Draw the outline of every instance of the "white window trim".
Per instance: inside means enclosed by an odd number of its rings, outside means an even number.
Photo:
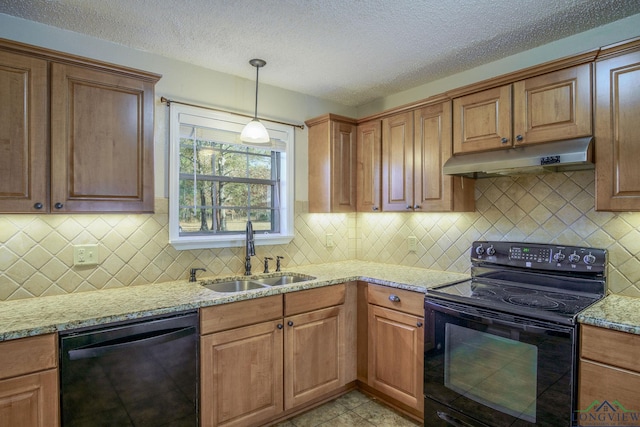
[[[179,160],[180,118],[181,114],[200,117],[206,120],[211,119],[237,124],[238,128],[238,136],[243,126],[251,120],[237,115],[173,103],[170,107],[169,158],[169,243],[178,250],[236,247],[242,247],[245,243],[245,233],[204,236],[180,236],[178,215],[179,207]],[[295,178],[294,161],[295,157],[294,146],[294,127],[261,120],[272,136],[277,135],[278,139],[286,144],[286,149],[283,153],[285,159],[281,174],[282,180],[280,200],[280,233],[262,234],[256,233],[254,237],[255,245],[268,245],[289,244],[294,237],[294,186]]]

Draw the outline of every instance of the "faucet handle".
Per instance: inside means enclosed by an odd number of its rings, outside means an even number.
[[[264,257],[264,273],[269,273],[269,266],[268,264],[269,260],[273,260],[273,258],[271,257]]]
[[[282,256],[276,256],[276,272],[280,272],[281,270],[281,260],[285,258]]]
[[[195,282],[196,280],[196,274],[198,271],[202,271],[204,272],[207,270],[204,268],[192,268],[191,267],[190,272],[189,282]]]

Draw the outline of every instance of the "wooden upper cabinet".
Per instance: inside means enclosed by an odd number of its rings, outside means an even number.
[[[51,203],[55,212],[125,211],[138,212],[152,212],[154,200],[153,175],[153,132],[154,82],[109,72],[71,65],[53,63],[52,68],[51,97]]]
[[[511,85],[495,88],[453,99],[453,150],[455,154],[462,153],[498,149],[511,144],[512,130],[511,124],[512,110],[511,97],[512,89]]]
[[[110,212],[152,212],[154,205],[153,163],[154,87],[160,75],[105,63],[6,40],[0,40],[0,212],[33,213]]]
[[[611,52],[603,51],[603,59],[596,62],[595,128],[596,184],[596,210],[607,211],[640,211],[640,170],[637,163],[640,158],[640,41],[613,48]]]
[[[542,143],[588,136],[592,134],[592,64],[587,63],[521,80],[511,84],[489,89],[454,99],[453,108],[453,149],[455,154],[509,148],[520,145]]]
[[[335,213],[354,212],[356,208],[356,121],[345,117],[329,114],[305,122],[309,128],[309,145],[308,149],[309,165],[309,181],[308,185],[309,211],[313,213]]]
[[[382,122],[382,205],[383,211],[413,211],[413,187],[414,183],[413,172],[413,112],[409,111],[384,118]]]
[[[443,175],[442,170],[444,163],[452,156],[451,131],[451,100],[424,107],[414,111],[414,210],[427,212],[432,211],[448,212],[453,211],[473,211],[475,207],[474,193],[475,189],[475,180],[447,175]]]
[[[381,204],[381,155],[382,151],[381,132],[381,120],[374,120],[357,125],[357,188],[356,193],[357,207],[357,211],[362,212],[380,212]]]
[[[451,155],[451,101],[444,101],[395,115],[383,119],[382,158],[382,211],[428,212],[469,211],[474,211],[474,180],[443,175],[442,166]]]
[[[0,51],[0,212],[12,212],[21,213],[43,211],[48,207],[48,116],[47,61],[24,55]]]
[[[583,137],[592,135],[592,65],[588,63],[542,75],[517,82],[513,84],[514,110],[514,129],[515,145],[522,144],[531,144]]]

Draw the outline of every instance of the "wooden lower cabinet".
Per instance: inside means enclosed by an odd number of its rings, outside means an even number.
[[[0,426],[23,427],[44,427],[59,426],[58,377],[57,370],[52,369],[45,371],[3,380],[0,380]]]
[[[276,320],[208,335],[201,337],[201,350],[202,406],[201,417],[203,426],[243,426],[259,424],[263,420],[271,418],[283,411],[282,379],[283,375],[283,334],[281,320]]]
[[[356,287],[341,284],[325,287],[201,309],[201,423],[202,427],[223,426],[260,426],[337,392],[356,377],[355,310]]]
[[[411,409],[415,415],[423,416],[424,408],[423,381],[424,333],[423,294],[378,286],[369,284],[368,293],[369,297],[368,312],[368,385],[378,391]]]
[[[343,346],[345,329],[344,306],[336,306],[285,318],[285,366],[287,370],[285,377],[285,409],[290,409],[327,394],[345,384],[342,366],[344,362],[344,350]]]
[[[39,336],[8,341],[0,343],[0,426],[23,427],[56,427],[60,425],[59,414],[59,394],[57,360],[57,338],[55,334]]]
[[[640,363],[637,358],[640,353],[640,335],[611,330],[588,325],[581,325],[579,374],[578,381],[578,410],[587,410],[594,401],[602,403],[606,401],[614,405],[621,405],[628,411],[640,411]]]

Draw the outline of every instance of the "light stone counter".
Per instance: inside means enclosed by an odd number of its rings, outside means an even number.
[[[599,302],[593,305],[578,315],[578,322],[585,324],[636,334],[640,334],[640,298],[636,298],[617,295],[610,295]]]
[[[64,295],[0,302],[0,341],[122,321],[189,310],[209,306],[358,280],[420,292],[437,285],[468,279],[469,275],[393,265],[358,261],[341,262],[297,267],[283,270],[289,272],[314,276],[316,280],[269,288],[229,294],[213,292],[197,283],[190,283],[186,280]],[[223,277],[203,277],[198,281],[219,281],[232,278],[246,278],[245,276]]]

